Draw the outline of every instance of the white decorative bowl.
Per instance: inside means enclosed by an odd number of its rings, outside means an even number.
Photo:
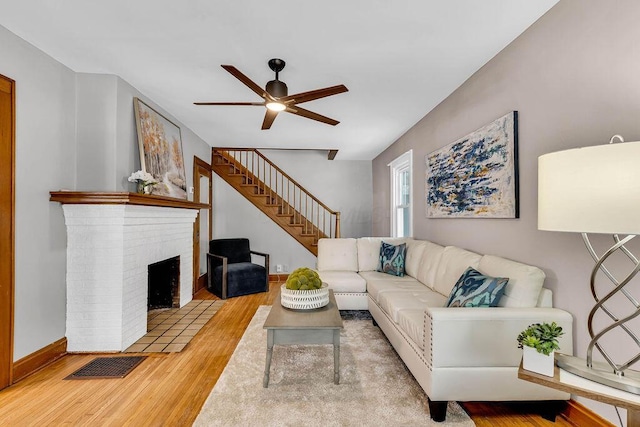
[[[327,284],[323,283],[321,289],[307,290],[295,290],[287,289],[285,283],[281,287],[281,305],[285,308],[307,310],[320,308],[329,304],[329,289]]]

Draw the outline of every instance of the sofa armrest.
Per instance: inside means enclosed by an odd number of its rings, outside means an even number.
[[[523,352],[517,346],[517,335],[531,324],[554,321],[563,328],[564,335],[560,337],[560,353],[573,354],[572,324],[574,319],[571,314],[563,310],[554,308],[458,308],[430,307],[425,310],[424,350],[432,368],[463,367],[491,367],[518,366]]]

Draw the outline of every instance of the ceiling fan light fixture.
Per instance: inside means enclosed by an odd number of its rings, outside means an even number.
[[[255,93],[265,102],[197,102],[196,105],[239,105],[264,106],[268,109],[265,114],[261,130],[269,129],[280,111],[310,119],[333,126],[338,125],[339,121],[332,119],[302,108],[296,105],[349,91],[343,84],[299,93],[289,96],[287,85],[279,79],[279,73],[285,67],[285,61],[275,58],[268,62],[269,67],[275,72],[275,79],[268,82],[264,89],[249,78],[232,65],[221,65],[223,68]]]
[[[266,106],[269,110],[278,112],[282,111],[286,109],[286,107],[283,103],[277,102],[269,102],[265,104]]]

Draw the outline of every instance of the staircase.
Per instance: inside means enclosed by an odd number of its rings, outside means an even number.
[[[212,152],[212,170],[240,193],[313,254],[317,256],[317,243],[320,238],[333,237],[340,237],[340,212],[333,211],[306,190],[256,149],[230,149],[214,148]]]

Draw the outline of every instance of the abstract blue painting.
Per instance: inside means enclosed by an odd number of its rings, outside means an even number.
[[[427,217],[433,218],[452,217],[479,218],[519,218],[518,199],[517,134],[517,111],[513,111],[468,135],[426,156],[426,189]]]

